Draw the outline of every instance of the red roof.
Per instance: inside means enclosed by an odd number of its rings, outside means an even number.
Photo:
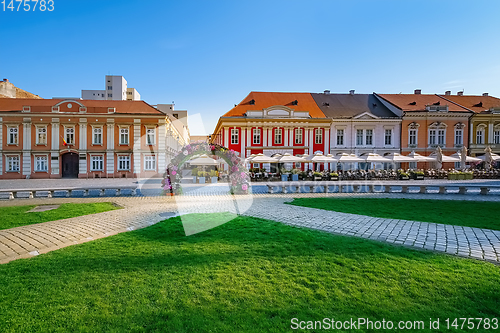
[[[276,92],[250,92],[250,94],[241,102],[227,113],[222,116],[225,117],[242,117],[248,111],[259,111],[272,106],[280,105],[288,107],[297,111],[307,111],[312,118],[327,118],[318,106],[310,93],[298,93]],[[295,105],[294,101],[298,101]],[[251,104],[252,99],[254,104]]]
[[[460,105],[477,113],[488,110],[493,107],[500,107],[500,99],[490,96],[480,96],[466,95],[462,96],[454,95],[439,95],[443,98]]]
[[[425,111],[427,105],[442,105],[440,106],[449,105],[448,111],[453,112],[471,112],[463,107],[459,106],[444,99],[437,95],[433,94],[376,94],[392,104],[403,111]]]
[[[74,112],[78,113],[81,105],[87,108],[86,113],[108,113],[108,108],[115,108],[115,114],[140,114],[163,115],[160,111],[143,101],[138,101],[86,100],[43,99],[18,99],[2,98],[0,101],[0,112],[11,111],[21,111],[24,106],[31,106],[31,112],[52,112],[52,107],[59,104],[61,112]],[[72,108],[68,108],[68,104],[72,104]]]

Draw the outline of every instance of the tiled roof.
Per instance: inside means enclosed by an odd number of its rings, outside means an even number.
[[[140,114],[165,115],[155,108],[143,101],[119,101],[79,100],[47,99],[21,99],[8,98],[4,99],[0,99],[0,112],[11,111],[21,111],[24,106],[31,106],[31,112],[52,112],[52,107],[59,103],[63,102],[60,107],[60,112],[79,112],[79,103],[80,103],[87,108],[86,113],[108,113],[108,108],[115,108],[117,114]],[[76,108],[67,109],[68,102],[76,106]]]
[[[280,105],[288,107],[297,111],[307,111],[312,118],[327,118],[318,106],[310,93],[298,93],[276,92],[251,92],[245,99],[227,113],[222,116],[225,117],[242,117],[248,111],[259,111],[272,106]],[[295,106],[294,101],[298,101]],[[252,99],[254,104],[251,104]]]
[[[396,118],[397,116],[378,100],[376,98],[373,94],[334,94],[314,93],[311,94],[322,111],[327,117],[334,118],[351,118],[366,112],[382,118]]]
[[[500,107],[500,99],[490,96],[480,96],[466,95],[462,96],[454,95],[439,95],[443,98],[460,105],[477,113],[484,111],[488,111],[491,107]]]
[[[448,105],[449,106],[448,111],[453,112],[470,112],[470,111],[462,107],[452,103],[444,99],[437,95],[431,94],[377,94],[377,95],[395,106],[403,111],[425,111],[427,105],[434,105],[434,104],[443,106]]]

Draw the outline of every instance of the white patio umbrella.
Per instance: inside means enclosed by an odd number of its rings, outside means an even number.
[[[278,158],[279,162],[282,163],[303,163],[307,160],[301,157],[290,155],[289,153],[285,153],[285,154]]]
[[[391,160],[387,158],[383,157],[378,154],[374,153],[369,153],[367,154],[359,157],[365,161],[363,162],[372,163],[386,163],[391,162]]]
[[[257,156],[256,154],[251,154],[250,156],[245,159],[246,164],[247,163],[250,163],[251,162],[253,158]]]
[[[462,153],[457,152],[449,156],[446,156],[446,158],[451,158],[458,159],[461,163],[461,168],[465,168],[465,163],[466,162],[479,162],[483,161],[479,158],[471,157],[472,156],[463,155],[463,153]],[[462,162],[464,165],[464,166],[462,166]],[[445,157],[444,155],[443,157]],[[464,157],[466,158],[463,158]]]
[[[390,160],[395,163],[413,162],[417,162],[418,160],[412,157],[399,154],[400,153],[390,153],[390,154],[383,156],[386,158]]]
[[[332,159],[319,153],[314,154],[314,157],[311,158],[311,161],[317,163],[325,163],[332,162]]]
[[[188,162],[192,165],[205,166],[213,166],[217,165],[217,161],[211,158],[205,154],[203,154],[198,157],[191,160]]]
[[[425,156],[418,154],[413,151],[408,155],[406,156],[412,157],[419,162],[435,162],[436,160],[436,158]]]
[[[452,162],[460,162],[460,157],[456,157],[452,155],[453,156],[449,156],[443,155],[441,152],[441,163]],[[440,156],[434,153],[433,153],[428,157],[431,157],[436,158],[437,162],[440,162],[439,157]]]
[[[342,153],[342,154],[336,156],[338,162],[343,163],[348,163],[365,162],[365,160],[353,154]]]
[[[491,157],[493,161],[499,161],[500,159],[500,155],[493,153],[491,153]],[[487,155],[483,155],[476,158],[481,159],[479,160],[484,161],[486,156]]]
[[[251,162],[254,163],[278,163],[279,161],[278,159],[264,155],[264,154],[261,153],[252,158]]]

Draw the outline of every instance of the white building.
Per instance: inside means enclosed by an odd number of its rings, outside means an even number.
[[[128,88],[127,82],[123,76],[109,75],[105,75],[105,81],[104,90],[82,90],[81,95],[82,99],[87,100],[140,100],[140,95],[135,88]]]

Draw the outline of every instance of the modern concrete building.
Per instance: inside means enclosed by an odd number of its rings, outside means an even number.
[[[131,100],[136,101],[141,99],[140,95],[136,89],[127,87],[127,82],[123,76],[109,75],[105,75],[105,81],[104,90],[81,90],[81,98],[85,100]]]

